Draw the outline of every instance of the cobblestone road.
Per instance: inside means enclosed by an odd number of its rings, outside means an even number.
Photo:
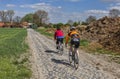
[[[111,73],[114,71],[110,70],[112,71],[110,72],[111,71],[104,69],[108,67],[105,67],[110,63],[103,62],[103,61],[96,58],[91,55],[87,54],[86,54],[81,50],[79,51],[80,55],[80,64],[78,69],[76,70],[74,69],[72,65],[69,64],[68,59],[68,50],[66,49],[64,50],[64,54],[62,56],[57,53],[55,48],[55,44],[54,40],[49,39],[42,35],[38,33],[31,29],[28,29],[28,40],[30,47],[32,56],[30,57],[32,58],[31,61],[32,65],[33,77],[30,79],[120,79],[120,77],[119,73],[115,74]],[[101,63],[106,63],[106,66],[103,66]],[[120,72],[119,68],[117,69],[116,67],[116,71],[119,72]],[[115,67],[110,67],[113,68]],[[97,63],[98,61],[99,63]],[[104,68],[101,68],[102,67]]]

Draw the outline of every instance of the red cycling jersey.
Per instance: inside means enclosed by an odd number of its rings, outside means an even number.
[[[63,31],[61,30],[56,30],[54,35],[54,39],[59,38],[63,38],[64,36]]]

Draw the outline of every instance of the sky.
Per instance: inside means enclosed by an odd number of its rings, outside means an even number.
[[[67,20],[80,21],[84,21],[87,17],[91,15],[96,17],[98,19],[104,16],[107,16],[108,15],[110,10],[113,9],[120,9],[120,0],[0,0],[0,11],[3,10],[14,10],[15,12],[15,16],[19,16],[22,17],[29,13],[33,13],[37,11],[38,10],[43,10],[47,12],[48,12],[49,22],[54,23],[61,23],[59,22],[65,23],[69,21]]]

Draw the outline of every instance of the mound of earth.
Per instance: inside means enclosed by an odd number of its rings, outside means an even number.
[[[107,48],[105,49],[110,49],[110,50],[119,52],[120,50],[120,17],[114,18],[106,17],[104,17],[100,19],[89,24],[87,28],[85,30],[84,34],[84,38],[89,39],[91,41],[96,41],[100,43],[102,46],[103,44],[103,47]]]

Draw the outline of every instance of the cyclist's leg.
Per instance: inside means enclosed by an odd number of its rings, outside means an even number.
[[[63,51],[63,38],[60,39],[60,40],[62,48]]]
[[[56,45],[56,49],[58,49],[59,42],[59,38],[57,38]]]
[[[74,61],[74,49],[73,44],[74,46],[74,41],[72,39],[70,42],[70,50],[72,53],[72,58]]]

